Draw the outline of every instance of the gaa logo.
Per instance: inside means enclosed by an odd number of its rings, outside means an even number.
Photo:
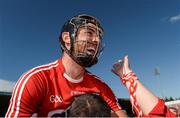
[[[56,102],[55,103],[61,102],[59,103],[63,102],[63,100],[61,96],[59,95],[51,95],[50,98],[50,102],[52,103]]]

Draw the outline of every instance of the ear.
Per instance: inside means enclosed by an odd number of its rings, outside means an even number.
[[[65,44],[65,47],[69,50],[70,50],[71,44],[70,43],[70,39],[69,32],[63,32],[62,35],[62,39]]]
[[[69,32],[63,32],[62,34],[62,38],[65,43],[66,44],[70,44],[70,39]]]

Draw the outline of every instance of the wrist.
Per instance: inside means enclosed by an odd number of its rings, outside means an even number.
[[[121,79],[122,83],[126,86],[130,84],[130,83],[134,83],[134,81],[138,80],[138,79],[136,75],[133,71],[132,71],[128,72],[128,73],[123,75]]]

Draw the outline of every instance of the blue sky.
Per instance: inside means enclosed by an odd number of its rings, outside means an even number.
[[[141,82],[158,96],[171,96],[175,98],[180,97],[180,71],[180,0],[110,0],[100,0],[96,1],[90,0],[0,0],[0,79],[11,81],[17,81],[20,76],[25,72],[34,67],[51,62],[57,59],[61,56],[61,53],[58,42],[58,38],[61,27],[66,20],[80,13],[85,13],[96,16],[99,20],[100,19],[105,30],[105,34],[103,39],[105,44],[105,48],[98,64],[91,68],[89,70],[103,79],[113,90],[117,96],[125,98],[129,97],[128,92],[117,77],[110,71],[113,63],[124,56],[124,55],[128,53],[131,66],[138,76]],[[159,68],[160,72],[160,76],[158,77],[154,75],[154,68]]]

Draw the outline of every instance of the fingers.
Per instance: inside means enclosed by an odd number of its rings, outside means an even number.
[[[128,56],[126,55],[123,60],[118,60],[118,62],[117,62],[113,65],[113,69],[111,71],[117,75],[121,77],[125,74],[126,74],[132,71],[130,68],[128,58]]]
[[[111,69],[111,73],[112,72],[118,76],[119,76],[117,72],[113,69]]]
[[[124,61],[122,60],[117,60],[119,61],[114,64],[113,65],[113,69],[111,71],[117,75],[121,77],[122,77],[123,73],[123,71]]]
[[[119,62],[116,62],[113,66],[113,67],[117,72],[118,70],[119,72],[120,68],[121,70],[124,65],[124,61],[120,60],[117,61]]]

